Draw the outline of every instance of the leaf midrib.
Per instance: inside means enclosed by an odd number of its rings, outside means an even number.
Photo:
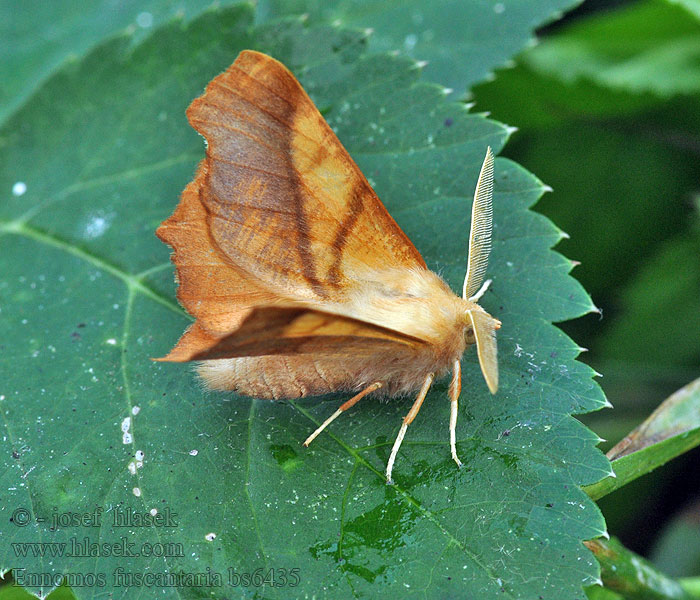
[[[99,257],[62,239],[31,226],[22,221],[0,221],[0,237],[10,234],[21,235],[29,239],[51,246],[87,262],[120,280],[126,285],[131,296],[137,292],[181,316],[187,316],[179,306],[144,284],[139,274],[132,275]],[[447,529],[439,521],[436,515],[425,507],[405,490],[394,483],[393,486],[399,494],[435,526],[447,539],[449,543],[455,545],[479,568],[494,582],[497,578],[484,563]],[[358,452],[333,433],[328,434],[357,462],[384,481],[384,474],[378,470]],[[316,422],[310,414],[291,400],[290,405],[312,422]]]
[[[469,550],[464,543],[459,540],[447,529],[440,523],[436,515],[425,507],[405,490],[395,483],[391,483],[392,487],[410,504],[434,525],[447,539],[449,543],[455,545],[478,567],[485,572],[492,581],[496,581],[497,577],[493,574],[489,568],[479,560],[478,556]],[[367,469],[378,477],[382,482],[386,481],[384,473],[378,470],[361,455],[358,451],[347,444],[339,437],[332,432],[328,432],[329,436],[355,460],[356,465],[361,464]],[[288,403],[301,414],[317,425],[321,424],[315,420],[310,413],[301,407],[292,400]],[[509,592],[505,591],[508,597],[514,598]],[[343,526],[341,520],[341,532]]]
[[[29,225],[21,219],[13,221],[0,221],[0,237],[13,234],[22,236],[35,241],[58,249],[66,253],[79,258],[123,282],[129,290],[140,293],[150,299],[176,313],[189,319],[192,319],[181,307],[165,296],[159,293],[144,283],[143,279],[145,275],[153,272],[154,266],[138,274],[130,274],[100,257],[61,238]]]

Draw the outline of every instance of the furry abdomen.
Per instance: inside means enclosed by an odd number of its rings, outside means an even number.
[[[379,394],[391,396],[409,394],[419,389],[430,372],[439,377],[460,359],[465,349],[466,311],[470,304],[455,296],[438,276],[428,270],[408,271],[398,274],[394,270],[379,274],[365,295],[359,294],[344,306],[346,314],[361,313],[367,322],[385,323],[390,327],[398,322],[402,331],[409,330],[422,340],[409,344],[395,344],[384,351],[362,355],[343,351],[342,346],[332,353],[308,354],[281,354],[212,360],[200,362],[199,373],[209,388],[235,391],[248,396],[275,399],[318,395],[340,391],[357,392],[376,382],[382,382]]]
[[[428,373],[444,374],[461,355],[459,351],[450,356],[427,344],[393,353],[387,353],[367,359],[343,355],[327,356],[299,355],[294,356],[276,355],[210,360],[199,363],[198,372],[210,389],[231,390],[244,395],[259,398],[278,399],[321,395],[333,392],[357,392],[378,381],[384,385],[377,393],[381,395],[394,396],[410,394],[419,389]]]

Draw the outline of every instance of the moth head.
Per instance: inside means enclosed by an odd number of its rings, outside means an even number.
[[[484,311],[480,306],[472,302],[468,302],[464,317],[465,328],[464,335],[467,345],[472,345],[478,343],[477,329],[475,328],[474,321],[475,319],[480,322],[480,326],[485,328],[485,331],[492,331],[494,336],[497,330],[501,328],[502,322]],[[474,313],[480,313],[475,318]]]
[[[465,339],[466,343],[476,345],[481,369],[490,391],[495,394],[498,388],[498,371],[496,337],[495,331],[500,328],[502,322],[492,317],[476,304],[488,288],[492,280],[483,281],[491,248],[494,157],[490,147],[488,147],[475,190],[472,212],[467,270],[463,287],[463,299],[467,301]]]

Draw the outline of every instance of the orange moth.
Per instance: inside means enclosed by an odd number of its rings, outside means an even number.
[[[403,436],[419,410],[434,379],[452,368],[450,429],[451,454],[458,466],[455,436],[461,381],[460,359],[467,347],[475,343],[482,372],[491,393],[498,391],[498,370],[495,332],[502,324],[476,304],[491,281],[483,282],[491,246],[493,155],[488,148],[476,187],[472,212],[468,265],[461,297],[454,294],[441,278],[428,269],[421,255],[389,214],[353,160],[290,71],[277,60],[255,51],[243,51],[229,68],[210,82],[204,94],[193,101],[186,112],[191,125],[207,139],[206,158],[200,163],[194,180],[185,188],[175,212],[157,230],[158,237],[172,247],[179,285],[177,298],[195,320],[163,361],[199,361],[199,374],[210,389],[232,390],[256,398],[280,399],[310,396],[342,391],[356,393],[311,434],[303,445],[307,445],[333,420],[368,394],[395,396],[418,393],[393,444],[386,470],[388,483]]]

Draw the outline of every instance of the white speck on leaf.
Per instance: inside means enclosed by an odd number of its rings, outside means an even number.
[[[121,429],[123,433],[123,444],[131,444],[133,441],[133,437],[129,431],[131,423],[131,417],[125,417],[121,424]]]
[[[22,196],[27,190],[27,184],[21,181],[18,181],[13,185],[12,190],[13,195],[17,197]]]
[[[136,18],[136,22],[138,26],[145,29],[150,28],[153,24],[153,20],[154,22],[153,15],[149,12],[145,11],[138,14]]]
[[[205,535],[205,539],[208,541],[212,541],[217,537],[216,533],[212,532],[209,533]]]
[[[132,489],[133,493],[136,497],[140,497],[141,496],[141,492],[140,488],[136,487]]]
[[[113,214],[95,214],[90,216],[87,223],[84,228],[83,234],[86,239],[94,239],[103,235],[109,227],[114,217]]]

